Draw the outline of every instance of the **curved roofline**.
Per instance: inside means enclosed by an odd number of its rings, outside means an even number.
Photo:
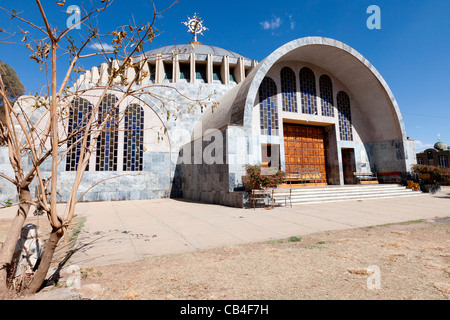
[[[399,123],[403,139],[407,140],[406,132],[402,116],[397,102],[391,90],[385,80],[374,66],[356,50],[340,41],[328,38],[318,37],[305,37],[290,42],[277,49],[260,63],[250,74],[244,82],[250,83],[246,96],[243,124],[251,124],[252,111],[256,98],[259,87],[264,77],[275,63],[287,54],[302,47],[314,45],[320,45],[329,46],[343,50],[350,54],[369,69],[379,82],[389,97]]]
[[[178,54],[189,54],[193,52],[197,54],[212,54],[216,56],[227,56],[235,58],[243,58],[248,60],[252,60],[245,57],[235,52],[222,48],[214,46],[207,45],[196,43],[198,44],[191,43],[185,44],[164,46],[146,52],[145,55],[151,55],[160,53],[165,54],[170,54],[175,50],[173,49],[179,50]]]
[[[390,106],[396,118],[394,119],[398,126],[397,128],[399,136],[392,138],[397,139],[407,140],[405,127],[399,106],[391,90],[384,79],[371,63],[358,52],[349,46],[339,41],[333,39],[318,37],[307,37],[291,41],[277,49],[254,68],[243,82],[219,99],[219,105],[224,107],[219,107],[212,113],[205,114],[203,118],[203,129],[221,128],[227,125],[236,125],[243,126],[246,130],[252,128],[252,112],[255,105],[259,87],[264,78],[275,63],[279,62],[282,58],[298,49],[319,45],[338,49],[350,55],[357,63],[361,63],[362,67],[366,68],[375,79],[382,87],[378,87],[385,93],[386,97],[385,103]],[[361,71],[357,64],[351,61],[351,67]],[[297,57],[294,55],[286,58],[295,60]]]

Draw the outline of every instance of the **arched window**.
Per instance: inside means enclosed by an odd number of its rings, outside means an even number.
[[[319,80],[320,92],[322,103],[322,116],[334,117],[333,96],[333,89],[332,82],[329,76],[325,75],[322,75]]]
[[[300,70],[300,86],[302,102],[302,113],[309,114],[317,114],[317,108],[316,87],[315,76],[312,70],[306,67]]]
[[[105,124],[103,129],[97,141],[96,171],[117,171],[118,134],[119,110],[118,106],[116,106],[117,100],[116,96],[108,93],[103,99],[100,106],[98,114],[98,124],[100,125]]]
[[[340,140],[344,141],[353,141],[352,129],[351,112],[350,103],[350,99],[347,93],[342,91],[337,94],[337,106],[339,117]]]
[[[297,84],[296,83],[296,79],[295,74],[293,70],[285,66],[280,73],[281,81],[282,99],[282,103],[283,111],[292,112],[298,112],[297,104],[296,89]]]
[[[277,91],[277,87],[274,81],[270,78],[266,77],[263,80],[259,88],[260,114],[260,126],[262,135],[278,135],[279,126],[278,121]]]
[[[70,115],[68,121],[68,139],[67,146],[69,150],[66,157],[66,171],[75,171],[77,170],[80,157],[81,154],[82,140],[84,132],[84,128],[87,124],[91,115],[92,109],[92,105],[87,101],[81,98],[75,98],[72,102],[70,110]],[[87,137],[86,149],[90,146],[90,136]],[[89,171],[89,162],[85,170]]]
[[[129,105],[125,111],[124,126],[124,143],[123,166],[123,171],[143,171],[143,144],[144,136],[143,138],[144,130],[144,111],[142,107],[136,104]]]

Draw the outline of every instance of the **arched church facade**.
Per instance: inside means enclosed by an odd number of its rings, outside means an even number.
[[[415,162],[414,143],[407,138],[401,113],[393,94],[377,70],[357,51],[336,40],[316,37],[308,37],[295,40],[279,48],[260,63],[225,49],[193,43],[187,45],[163,47],[146,53],[145,74],[133,88],[141,94],[122,99],[117,110],[122,116],[121,121],[111,120],[99,137],[95,151],[90,157],[88,168],[79,191],[85,201],[138,200],[175,197],[240,207],[245,206],[242,179],[245,164],[257,164],[280,169],[289,173],[301,171],[314,172],[325,185],[355,184],[353,172],[376,172],[382,182],[397,181]],[[78,93],[70,102],[72,106],[67,122],[63,124],[63,131],[69,133],[86,121],[85,116],[102,98],[99,114],[110,112],[113,105],[122,98],[126,87],[118,80],[103,98],[102,87],[108,80],[110,68],[121,63],[113,60],[112,65],[103,64],[88,71],[80,77],[71,92]],[[67,141],[74,146],[60,165],[58,174],[60,201],[67,201],[80,154],[77,138]],[[206,99],[211,102],[218,102],[214,108],[194,107],[193,99]],[[125,76],[133,80],[136,76],[134,68],[126,71]],[[49,163],[42,165],[43,174],[50,171]],[[2,191],[2,197],[7,197],[7,191]],[[136,57],[135,62],[139,62],[142,57]]]
[[[187,187],[183,192],[186,197],[197,200],[220,203],[226,198],[223,193],[227,186],[231,199],[245,172],[242,164],[258,164],[275,166],[288,173],[301,171],[314,173],[327,185],[356,184],[354,172],[376,173],[380,182],[400,182],[401,176],[410,170],[415,161],[413,142],[407,136],[399,107],[389,87],[376,69],[357,51],[338,41],[325,38],[309,37],[293,41],[279,48],[254,68],[245,80],[232,90],[219,98],[219,109],[213,112],[207,111],[201,118],[201,129],[204,133],[218,128],[223,133],[224,165],[219,164],[214,168],[204,164],[182,166]],[[203,184],[199,181],[193,182],[195,176],[215,183]]]

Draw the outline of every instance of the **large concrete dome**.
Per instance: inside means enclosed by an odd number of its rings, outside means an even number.
[[[243,58],[249,60],[251,60],[239,54],[229,50],[222,48],[214,46],[200,44],[190,43],[189,44],[177,45],[166,46],[156,49],[151,50],[145,53],[148,56],[155,55],[159,53],[164,55],[165,54],[172,54],[176,53],[181,54],[189,54],[194,53],[200,55],[206,55],[211,54],[214,56],[228,56],[232,58]]]

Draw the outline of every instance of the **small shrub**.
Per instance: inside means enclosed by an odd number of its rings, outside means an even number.
[[[284,183],[286,177],[286,173],[279,170],[273,175],[261,175],[261,165],[245,165],[246,174],[248,178],[251,189],[273,188],[276,187],[280,184]]]
[[[450,178],[450,168],[446,168],[434,166],[424,165],[415,165],[411,168],[413,172],[419,174],[428,174],[430,175],[432,180],[441,181],[445,182],[449,180]]]
[[[300,242],[302,241],[302,237],[298,237],[295,236],[291,237],[287,240],[290,242]]]

